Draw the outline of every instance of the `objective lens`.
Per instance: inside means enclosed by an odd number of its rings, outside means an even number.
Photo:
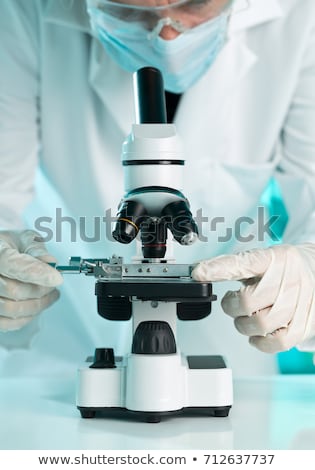
[[[189,208],[188,202],[184,200],[179,200],[181,201],[176,201],[169,204],[164,208],[162,212],[163,216],[167,218],[167,225],[174,237],[176,241],[183,245],[189,245],[193,243],[197,240],[198,236],[198,228],[194,220]]]
[[[164,258],[166,251],[167,228],[163,219],[149,219],[141,225],[141,231],[142,251],[144,258]]]
[[[140,203],[136,201],[125,200],[121,205],[118,212],[117,216],[117,220],[115,228],[112,234],[115,240],[123,244],[127,244],[134,240],[139,232],[140,226],[146,213],[144,206]]]

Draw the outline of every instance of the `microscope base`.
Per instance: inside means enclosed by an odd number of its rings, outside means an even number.
[[[132,411],[125,408],[93,407],[86,408],[77,406],[82,418],[89,419],[97,417],[103,417],[108,419],[125,417],[136,420],[149,423],[159,423],[162,418],[173,417],[177,416],[190,417],[206,416],[211,417],[228,417],[231,406],[221,407],[189,407],[174,411],[158,412]]]
[[[77,406],[83,418],[92,418],[96,416],[111,417],[120,417],[124,415],[138,420],[155,423],[160,421],[162,417],[175,415],[227,417],[233,401],[232,378],[231,370],[227,368],[221,356],[190,356],[186,357],[179,354],[162,356],[130,354],[124,358],[115,358],[115,368],[93,368],[86,366],[78,370]]]

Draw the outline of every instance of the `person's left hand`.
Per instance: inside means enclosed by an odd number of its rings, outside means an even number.
[[[224,255],[200,262],[194,269],[192,273],[193,279],[200,281],[240,280],[243,285],[238,291],[228,291],[222,299],[222,309],[229,315],[234,318],[235,326],[240,333],[249,336],[249,342],[262,351],[272,353],[287,350],[315,336],[315,244],[308,243],[295,246],[291,245],[278,245],[265,249],[246,251],[233,255]]]

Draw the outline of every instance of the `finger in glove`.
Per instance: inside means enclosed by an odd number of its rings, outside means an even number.
[[[11,279],[0,275],[0,297],[17,301],[23,300],[40,298],[46,295],[54,289],[54,287],[47,287],[29,283],[22,282],[15,279]]]
[[[55,289],[48,294],[38,299],[31,299],[19,301],[15,301],[7,299],[0,298],[0,317],[2,324],[0,321],[0,329],[6,329],[1,327],[4,321],[9,320],[7,321],[15,320],[21,318],[32,317],[36,315],[54,303],[59,298],[60,294],[58,290]]]

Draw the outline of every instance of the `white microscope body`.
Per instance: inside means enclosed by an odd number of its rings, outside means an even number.
[[[221,356],[186,356],[179,351],[176,340],[176,321],[199,320],[211,312],[211,302],[217,298],[212,293],[212,284],[193,281],[190,276],[191,266],[177,264],[165,258],[168,232],[172,234],[174,240],[184,245],[192,244],[198,237],[198,230],[189,208],[189,204],[182,192],[184,160],[174,124],[166,124],[166,116],[162,76],[158,70],[148,67],[135,73],[135,90],[138,123],[133,125],[131,133],[123,144],[122,153],[125,181],[125,195],[119,207],[116,226],[113,235],[118,242],[129,243],[139,235],[142,243],[142,256],[128,266],[119,258],[93,263],[87,262],[89,273],[97,276],[96,291],[99,315],[114,321],[125,321],[132,318],[133,336],[131,352],[124,357],[116,357],[113,350],[105,347],[96,349],[94,358],[87,361],[78,371],[77,406],[84,418],[93,417],[100,411],[105,414],[111,410],[122,410],[137,413],[140,418],[150,422],[158,422],[164,414],[181,412],[186,409],[201,411],[213,416],[227,416],[233,401],[232,374]]]
[[[104,349],[96,350],[96,368],[91,364],[86,363],[79,369],[78,374],[77,405],[83,418],[94,417],[98,411],[105,411],[123,409],[138,413],[140,417],[149,422],[156,422],[160,421],[161,416],[186,410],[203,412],[212,416],[227,416],[233,400],[231,371],[220,356],[185,356],[178,351],[168,354],[145,354],[131,353],[123,357],[114,358],[112,350]],[[176,306],[174,302],[158,302],[158,304],[142,301],[133,301],[133,320],[134,328],[141,322],[149,322],[152,317],[154,321],[165,322],[171,327],[173,334],[176,330]]]

